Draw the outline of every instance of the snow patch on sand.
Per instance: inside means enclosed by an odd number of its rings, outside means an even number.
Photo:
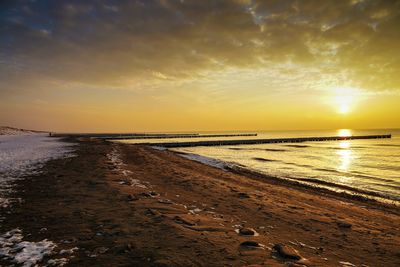
[[[72,144],[61,142],[59,138],[52,138],[42,134],[34,134],[30,135],[12,135],[14,136],[6,135],[0,136],[0,171],[1,177],[6,176],[19,177],[27,174],[31,174],[32,171],[37,170],[38,165],[42,165],[49,160],[66,156],[71,156],[72,148]]]
[[[73,154],[73,144],[64,142],[61,142],[59,138],[53,138],[49,137],[45,134],[39,134],[12,135],[0,135],[0,206],[7,206],[9,201],[5,197],[8,193],[12,191],[12,185],[15,180],[23,178],[24,176],[38,174],[45,163],[52,159],[75,156]]]
[[[114,166],[115,166],[116,170],[125,176],[128,176],[132,172],[124,168],[126,165],[121,158],[121,157],[120,153],[116,147],[113,147],[112,151],[111,152],[107,154],[107,157]]]
[[[129,177],[132,173],[132,171],[126,169],[126,165],[122,160],[120,152],[117,147],[113,147],[112,151],[111,152],[107,154],[107,157],[112,164],[114,165],[115,169],[118,173],[120,173],[129,180],[129,185],[146,189],[148,187],[147,186],[143,184],[140,180]],[[122,184],[127,184],[126,180],[119,183]]]
[[[357,266],[349,262],[341,261],[338,263],[340,264],[344,267],[355,267]]]
[[[177,154],[183,157],[192,160],[211,166],[224,170],[225,170],[226,167],[230,167],[232,165],[224,161],[208,157],[190,153],[183,153],[181,152]]]
[[[6,233],[0,237],[0,257],[1,257],[26,267],[34,266],[38,263],[42,262],[43,258],[52,254],[56,244],[46,239],[36,242],[23,241],[23,236],[21,230],[17,228]]]
[[[58,254],[56,251],[57,245],[53,242],[47,239],[37,242],[25,241],[22,232],[18,227],[0,236],[0,257],[7,261],[17,264],[24,267],[39,266],[63,266],[68,263],[68,259],[65,256],[73,257],[72,254],[79,249],[75,247],[71,249],[61,250]],[[45,260],[45,259],[51,256],[54,258]],[[60,257],[60,255],[65,257],[55,258],[56,257]]]
[[[167,150],[169,150],[165,147],[159,146],[151,146],[151,148],[162,151]]]
[[[187,159],[195,161],[214,167],[224,170],[229,167],[233,167],[239,165],[233,163],[227,162],[213,158],[191,153],[179,151],[177,150],[170,150],[177,153],[176,154]],[[163,150],[168,150],[168,148],[156,146],[149,146],[152,148],[156,150],[165,151]]]
[[[59,258],[55,259],[51,259],[47,261],[47,266],[56,266],[60,267],[66,265],[68,263],[68,259],[64,258]]]

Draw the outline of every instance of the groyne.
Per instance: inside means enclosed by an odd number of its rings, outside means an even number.
[[[294,143],[307,142],[330,141],[336,141],[362,139],[372,139],[391,138],[391,134],[385,134],[381,135],[375,135],[341,136],[315,137],[288,138],[259,139],[230,140],[207,140],[199,141],[177,142],[170,142],[148,143],[141,143],[141,145],[147,145],[164,147],[168,148],[179,147],[209,146],[237,145],[261,144],[276,143]]]
[[[118,133],[50,133],[50,136],[55,137],[72,137],[77,138],[81,137],[92,138],[96,138],[110,140],[118,140],[141,139],[159,139],[182,138],[205,138],[226,137],[253,137],[257,136],[257,133],[250,133],[228,134],[202,134],[196,133],[184,134],[186,133],[180,134],[151,134],[129,133],[120,134]]]

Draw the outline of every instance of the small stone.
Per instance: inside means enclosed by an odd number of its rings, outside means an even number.
[[[158,211],[154,209],[149,209],[151,208],[147,209],[146,214],[149,215],[156,216],[160,216],[163,214]]]
[[[255,231],[251,230],[253,229],[246,228],[243,228],[239,229],[239,234],[244,235],[251,236],[255,235]]]
[[[250,198],[250,197],[247,193],[241,192],[239,194],[238,192],[238,197],[242,199],[246,198]]]
[[[195,224],[194,222],[190,221],[179,216],[175,216],[174,219],[175,222],[179,224],[186,224],[184,225],[194,226]]]
[[[245,241],[241,243],[240,246],[254,248],[262,247],[261,246],[258,242],[252,241]]]
[[[143,192],[139,194],[143,197],[144,197],[148,198],[153,196],[149,193],[147,192]]]
[[[298,260],[302,259],[302,257],[297,250],[290,246],[279,244],[275,244],[273,247],[278,253],[281,257],[288,259]]]
[[[171,200],[167,199],[158,199],[158,202],[164,204],[173,204],[173,202]]]
[[[96,257],[97,255],[106,253],[109,249],[105,247],[99,247],[95,249],[94,250],[92,256]]]
[[[345,228],[350,229],[352,226],[352,224],[346,222],[340,221],[341,222],[337,222],[338,227],[341,228]]]

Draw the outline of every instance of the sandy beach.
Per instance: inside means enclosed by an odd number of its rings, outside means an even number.
[[[326,0],[322,1],[274,0],[220,0],[216,1],[158,0],[152,1],[78,0],[0,0],[0,267],[62,267],[167,266],[242,267],[277,266],[400,267],[400,30],[400,0]]]
[[[400,212],[398,208],[345,197],[285,183],[278,180],[250,173],[226,171],[186,159],[172,152],[158,150],[143,146],[117,144],[80,139],[76,151],[77,157],[49,161],[44,167],[44,172],[18,181],[13,196],[21,201],[1,211],[5,218],[0,227],[2,233],[18,227],[24,230],[25,239],[36,242],[47,238],[58,244],[54,254],[46,256],[57,266],[57,258],[68,257],[67,266],[306,266],[400,266]],[[8,266],[13,263],[3,257],[0,261],[0,266]]]

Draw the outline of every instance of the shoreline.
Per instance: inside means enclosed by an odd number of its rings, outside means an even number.
[[[301,181],[308,181],[308,178],[298,179],[299,180],[282,178],[275,176],[270,176],[266,174],[249,169],[240,167],[241,166],[236,166],[227,170],[242,175],[249,176],[260,179],[267,179],[270,183],[272,179],[277,183],[283,185],[294,187],[297,189],[302,190],[311,191],[315,194],[327,196],[334,198],[336,197],[351,201],[357,201],[361,203],[368,203],[377,206],[381,208],[387,208],[396,211],[400,214],[400,203],[392,203],[398,201],[384,198],[378,195],[374,196],[375,195],[368,196],[364,191],[349,187],[343,185],[343,187],[351,192],[343,191],[337,191],[330,188],[320,187],[317,185],[321,181],[310,181],[310,183],[305,183]],[[336,186],[341,187],[341,185],[333,184]],[[320,184],[323,184],[322,180]]]
[[[359,266],[398,266],[400,262],[399,246],[400,238],[400,209],[319,193],[315,190],[284,184],[280,181],[232,171],[225,171],[183,158],[170,151],[162,151],[143,146],[134,146],[82,139],[73,139],[77,144],[76,157],[49,161],[43,168],[43,173],[18,181],[13,197],[22,199],[7,210],[1,210],[5,217],[0,229],[2,234],[17,227],[22,230],[27,241],[36,242],[46,239],[53,241],[56,246],[54,254],[46,256],[45,260],[67,258],[66,266],[244,266],[254,264],[265,266],[344,266],[346,262]],[[279,254],[275,248],[277,244],[284,244],[298,251],[302,260],[288,259]],[[241,228],[255,229],[257,235],[245,236],[238,233]],[[260,247],[252,248],[240,245],[249,241],[256,242]],[[11,261],[0,258],[0,265],[8,266]],[[70,255],[60,255],[61,251],[75,249]]]
[[[296,188],[312,190],[317,194],[325,194],[352,200],[358,200],[362,202],[369,202],[376,205],[381,205],[390,208],[400,208],[400,201],[389,198],[379,193],[355,188],[349,186],[326,182],[321,180],[306,178],[287,178],[269,175],[257,170],[242,166],[236,163],[233,163],[192,153],[183,152],[171,150],[167,148],[164,148],[160,150],[167,150],[178,155],[180,155],[185,158],[209,166],[242,175],[249,176],[269,182],[272,180],[280,184],[290,186],[295,186]],[[153,149],[161,149],[158,147],[148,146]]]

